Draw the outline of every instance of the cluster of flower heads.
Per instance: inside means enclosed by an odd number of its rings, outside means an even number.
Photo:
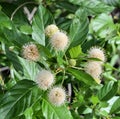
[[[85,71],[93,77],[98,84],[100,84],[101,80],[100,81],[100,76],[102,73],[102,65],[105,61],[106,59],[104,51],[103,52],[102,48],[98,47],[92,47],[88,52],[88,57],[91,58],[96,58],[100,60],[101,61],[97,61],[89,60],[88,61],[85,67]]]
[[[46,90],[50,89],[48,96],[49,101],[54,105],[56,106],[60,106],[64,103],[66,99],[66,95],[65,90],[61,87],[54,87],[53,85],[55,81],[54,76],[51,72],[51,71],[43,69],[44,70],[42,70],[38,73],[36,77],[36,81],[38,85],[41,90]],[[58,51],[63,51],[67,46],[69,41],[68,37],[65,33],[61,32],[57,26],[53,24],[46,26],[45,32],[46,36],[48,36],[50,39],[50,43],[53,48]],[[22,54],[25,59],[32,61],[38,61],[40,57],[39,52],[37,46],[33,43],[32,42],[25,44],[22,48]]]
[[[63,32],[61,32],[57,26],[53,24],[49,25],[48,25],[45,30],[46,37],[47,35],[50,39],[50,43],[53,48],[58,51],[62,51],[68,46],[69,40],[67,35]]]
[[[68,46],[69,40],[67,35],[63,32],[61,32],[57,26],[53,24],[49,25],[48,25],[45,30],[46,37],[47,35],[50,39],[49,41],[52,47],[57,51],[62,51]],[[32,61],[38,61],[40,57],[39,52],[37,47],[34,43],[30,42],[31,43],[28,43],[24,45],[23,44],[22,50],[22,54],[25,59]]]
[[[54,83],[55,79],[54,81],[54,76],[50,71],[46,70],[42,69],[44,70],[41,70],[38,74],[36,78],[37,82],[38,85],[41,90],[45,90],[50,89],[48,96],[49,101],[54,105],[57,106],[62,106],[60,105],[64,104],[66,98],[66,94],[64,89],[61,87],[52,87]]]

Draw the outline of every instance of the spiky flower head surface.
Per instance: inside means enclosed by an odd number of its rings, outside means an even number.
[[[39,87],[41,88],[39,89],[46,90],[52,86],[54,82],[54,76],[50,71],[46,70],[42,69],[44,70],[41,70],[38,74],[36,79]]]
[[[105,62],[106,59],[104,51],[103,52],[102,48],[98,47],[92,47],[88,52],[89,59],[90,58],[97,58],[101,60],[103,62],[98,62],[101,63]]]
[[[87,62],[87,63],[85,67],[85,71],[93,77],[98,84],[102,81],[100,81],[100,76],[102,72],[102,68],[100,64],[98,62],[94,61],[91,61]]]
[[[39,56],[39,52],[38,49],[36,45],[32,43],[29,43],[25,44],[22,48],[22,54],[25,59],[32,61],[37,61],[38,60],[40,55]]]
[[[51,38],[50,43],[51,41],[51,45],[55,50],[59,51],[63,51],[67,46],[69,41],[68,37],[65,33],[61,32],[58,32],[54,34]]]
[[[55,87],[51,89],[48,96],[49,97],[49,101],[54,105],[57,106],[61,106],[63,103],[64,105],[64,103],[66,99],[66,94],[64,89],[60,87]]]
[[[46,36],[51,37],[57,32],[59,31],[59,28],[54,24],[50,24],[52,25],[48,25],[45,29],[45,32]]]

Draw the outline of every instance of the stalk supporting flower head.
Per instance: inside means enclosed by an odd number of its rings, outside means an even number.
[[[39,89],[46,90],[51,87],[54,82],[54,76],[50,71],[46,70],[41,70],[38,74],[36,79],[39,87],[41,88]]]
[[[85,71],[93,77],[98,84],[100,84],[101,80],[100,82],[100,76],[102,72],[102,68],[100,64],[98,62],[94,61],[91,61],[87,62],[87,63],[85,67]]]
[[[58,106],[62,106],[60,105],[64,104],[66,98],[66,94],[64,89],[60,87],[55,87],[51,89],[48,96],[49,98],[49,100],[53,105]]]
[[[65,33],[61,32],[58,32],[54,34],[51,38],[50,43],[51,41],[51,45],[55,50],[59,51],[63,51],[67,46],[69,41],[68,37]]]
[[[92,47],[88,52],[89,59],[90,58],[97,58],[101,60],[102,62],[99,63],[104,63],[106,58],[105,59],[105,54],[103,50],[99,47]]]
[[[25,44],[22,48],[22,54],[25,59],[33,61],[37,61],[38,60],[40,55],[39,56],[39,52],[38,49],[36,45],[32,43],[29,43]]]
[[[50,24],[52,25],[48,25],[45,29],[45,32],[46,36],[51,37],[57,32],[59,31],[58,27],[54,24]]]

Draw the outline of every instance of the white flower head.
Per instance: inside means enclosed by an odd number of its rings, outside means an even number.
[[[91,61],[87,62],[87,63],[85,67],[85,72],[86,72],[92,76],[98,84],[102,81],[100,81],[100,76],[102,73],[102,67],[98,62],[94,61]]]
[[[49,100],[53,105],[57,106],[61,106],[63,103],[64,105],[64,103],[66,99],[66,94],[64,89],[60,87],[55,87],[51,89],[48,95]]]
[[[38,86],[41,88],[39,89],[46,90],[52,86],[54,82],[54,76],[50,71],[46,70],[42,69],[44,70],[41,70],[38,74],[36,78]]]
[[[22,50],[22,54],[25,59],[33,61],[37,61],[38,60],[40,55],[39,56],[39,52],[38,49],[36,45],[30,42],[31,43],[28,43],[24,45],[23,44]]]
[[[52,25],[48,25],[45,29],[45,32],[46,36],[51,37],[57,32],[59,31],[58,27],[54,24],[50,24]]]
[[[105,62],[106,59],[104,50],[101,49],[103,48],[97,47],[93,47],[89,49],[91,50],[88,51],[88,57],[91,58],[97,58],[101,60],[103,62],[99,62],[101,63]]]
[[[59,51],[63,51],[67,46],[69,42],[68,36],[64,33],[62,32],[58,32],[56,33],[52,36],[50,41],[51,45],[55,50]]]

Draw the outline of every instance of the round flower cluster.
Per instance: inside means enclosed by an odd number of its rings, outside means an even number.
[[[98,47],[92,47],[88,52],[88,57],[91,58],[99,58],[97,59],[102,60],[98,62],[101,63],[101,64],[105,62],[106,58],[105,57],[104,49],[103,51],[102,48]]]
[[[51,38],[50,42],[53,48],[58,51],[62,50],[62,51],[67,47],[68,43],[68,38],[66,34],[62,32],[58,32],[54,34]]]
[[[48,25],[45,29],[45,32],[46,36],[51,37],[57,32],[59,31],[59,28],[54,24],[50,24],[52,25]]]
[[[55,87],[51,89],[48,96],[51,103],[56,106],[61,106],[65,101],[66,97],[65,90],[60,87]]]
[[[28,43],[24,45],[23,44],[22,50],[22,54],[25,59],[32,61],[37,61],[39,58],[39,53],[38,49],[36,45],[30,42],[31,43]]]
[[[49,71],[45,70],[41,70],[38,74],[36,79],[37,79],[38,86],[43,90],[46,90],[51,87],[54,82],[54,75]]]
[[[100,84],[101,80],[100,81],[100,76],[102,73],[102,65],[105,61],[106,57],[105,59],[105,54],[103,50],[101,48],[97,47],[92,47],[88,52],[88,57],[91,58],[96,58],[102,61],[95,61],[91,60],[93,61],[89,60],[88,61],[85,67],[85,71],[93,77],[98,84]]]
[[[41,70],[38,74],[36,78],[36,81],[38,85],[41,90],[47,90],[48,89],[53,85],[54,81],[54,76],[50,71],[46,70],[42,69],[44,70]],[[48,96],[48,98],[51,103],[56,106],[60,106],[65,102],[66,96],[64,89],[63,89],[60,87],[54,87],[50,89]]]
[[[85,67],[85,71],[93,77],[98,84],[100,84],[100,76],[102,72],[102,68],[98,62],[92,61],[88,61],[86,66]]]
[[[65,33],[60,31],[56,25],[50,24],[52,25],[48,25],[45,30],[45,33],[48,37],[49,35],[50,41],[50,43],[53,48],[58,51],[63,51],[68,45],[69,41],[68,37]]]

